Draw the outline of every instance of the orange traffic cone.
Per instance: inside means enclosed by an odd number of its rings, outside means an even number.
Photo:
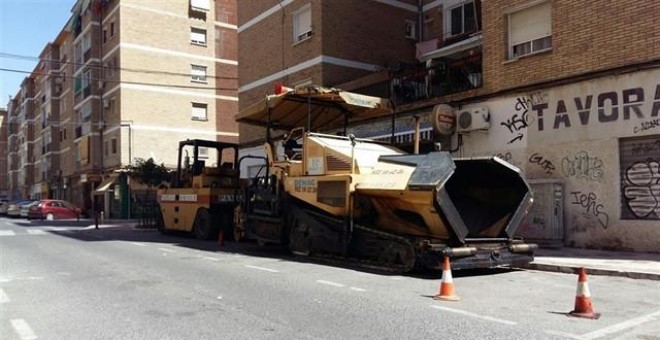
[[[220,246],[224,246],[224,233],[221,229],[221,231],[219,231],[218,238],[218,243]]]
[[[453,281],[450,264],[449,257],[445,255],[442,266],[443,270],[441,283],[440,290],[439,294],[433,297],[435,300],[456,301],[460,300],[459,296],[455,295]]]
[[[590,291],[588,286],[586,270],[582,266],[579,270],[579,274],[578,283],[575,301],[575,305],[574,310],[569,313],[570,317],[571,316],[593,319],[597,319],[600,317],[600,313],[595,313],[592,306],[591,297]]]

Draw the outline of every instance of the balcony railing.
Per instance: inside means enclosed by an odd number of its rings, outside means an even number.
[[[373,84],[354,91],[359,93],[393,99],[399,105],[461,92],[481,87],[483,83],[482,74],[482,53],[477,53],[461,58],[454,59],[446,58],[439,58],[432,61],[430,68],[424,63],[403,66],[397,71],[393,72],[390,80]]]

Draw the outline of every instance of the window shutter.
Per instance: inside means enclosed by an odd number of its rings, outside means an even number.
[[[206,120],[207,118],[207,104],[203,104],[193,103],[192,106],[192,118],[195,119]]]
[[[190,5],[193,10],[202,11],[209,11],[210,9],[209,0],[190,0]]]
[[[550,2],[547,2],[510,14],[509,18],[510,22],[510,45],[515,45],[551,35],[551,6]]]
[[[87,101],[81,108],[81,117],[83,121],[87,121],[90,116],[91,116],[92,112],[92,103],[91,101]]]
[[[299,31],[301,34],[306,32],[311,31],[311,8],[308,8],[308,9],[301,12],[298,18],[299,22],[299,26],[300,30]]]

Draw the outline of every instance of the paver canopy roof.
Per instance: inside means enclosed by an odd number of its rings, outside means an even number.
[[[325,88],[317,86],[307,86],[297,89],[285,89],[282,93],[268,96],[264,99],[242,110],[236,117],[236,121],[252,125],[267,126],[270,119],[273,129],[288,130],[298,127],[308,127],[312,131],[325,131],[343,127],[345,123],[349,125],[372,118],[387,116],[391,113],[389,101],[385,99],[353,93],[332,88]],[[308,125],[308,116],[310,120]]]

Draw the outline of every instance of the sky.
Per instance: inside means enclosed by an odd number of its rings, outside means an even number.
[[[21,82],[36,66],[38,57],[47,43],[53,41],[69,19],[71,10],[76,0],[0,0],[0,108],[6,108],[9,96],[13,97],[18,92]],[[28,57],[24,59],[8,58],[6,54],[18,55]],[[7,71],[4,69],[19,70],[28,73],[20,73]]]

